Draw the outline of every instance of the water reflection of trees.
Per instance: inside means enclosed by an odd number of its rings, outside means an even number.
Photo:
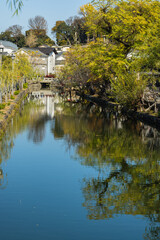
[[[148,228],[146,228],[144,236],[144,239],[151,240],[159,240],[160,238],[160,227],[155,224],[151,223]]]
[[[34,143],[38,143],[42,142],[45,136],[45,125],[48,120],[50,120],[50,118],[46,115],[42,115],[41,117],[39,113],[35,122],[34,120],[30,125],[29,128],[28,139],[33,141]]]
[[[141,215],[145,216],[150,220],[150,224],[146,230],[145,235],[146,239],[158,240],[160,235],[160,228],[158,223],[160,222],[160,166],[160,134],[157,130],[139,123],[128,122],[123,122],[117,119],[113,116],[105,118],[100,113],[97,117],[96,113],[93,114],[88,110],[85,114],[76,107],[76,114],[72,114],[68,113],[56,115],[51,131],[53,132],[55,138],[64,138],[69,146],[74,145],[78,158],[82,165],[94,167],[97,171],[97,176],[92,178],[83,178],[82,189],[84,200],[83,206],[88,210],[88,219],[102,219],[111,218],[118,214],[124,214]],[[9,158],[11,150],[14,145],[14,140],[17,134],[24,131],[29,126],[28,138],[37,143],[43,140],[45,132],[45,123],[50,119],[44,114],[40,114],[40,108],[29,103],[21,113],[15,116],[0,142],[0,164]]]
[[[21,107],[19,111],[14,117],[9,124],[6,131],[5,132],[2,137],[0,143],[0,164],[2,160],[6,160],[10,157],[10,153],[12,148],[14,145],[14,140],[18,134],[22,132],[26,129],[28,129],[28,139],[31,140],[36,143],[39,142],[43,141],[45,134],[45,124],[50,118],[47,114],[43,112],[43,107],[37,105],[37,104],[30,102],[31,103],[26,103],[25,107],[23,106]]]
[[[34,141],[32,142],[37,143],[42,142],[45,136],[45,123],[49,120],[53,119],[54,113],[54,97],[52,96],[47,98],[45,102],[36,100],[38,101],[32,101],[26,102],[25,100],[25,105],[23,105],[23,103],[18,112],[11,121],[8,125],[7,129],[1,137],[0,142],[0,164],[4,161],[8,159],[10,156],[11,150],[14,145],[14,140],[17,135],[18,134],[22,132],[26,129],[28,129],[28,139]],[[52,113],[53,110],[53,115]]]
[[[8,126],[6,130],[0,140],[0,165],[2,165],[2,162],[7,161],[10,157],[11,152],[14,145],[14,140],[18,134],[22,132],[26,129],[28,129],[28,139],[33,141],[34,143],[38,143],[42,141],[44,139],[45,133],[45,123],[50,119],[46,114],[42,112],[42,107],[39,106],[34,103],[30,102],[20,108],[19,111],[11,121]],[[5,178],[6,178],[6,174],[3,174],[0,178],[0,187],[2,190],[7,181]],[[3,173],[3,168],[0,168],[0,172],[1,170]]]
[[[59,139],[64,137],[64,132],[62,128],[59,120],[59,116],[58,115],[55,119],[54,123],[51,130],[54,135],[55,140],[56,139]]]
[[[79,162],[84,165],[93,167],[97,169],[97,177],[83,179],[82,190],[85,199],[83,205],[88,211],[88,219],[102,219],[111,218],[118,214],[124,214],[141,215],[145,216],[150,220],[151,224],[146,230],[145,235],[146,239],[154,239],[158,240],[160,235],[160,227],[155,225],[155,223],[160,221],[160,149],[160,135],[157,130],[139,123],[135,124],[131,122],[122,122],[113,118],[108,119],[94,115],[86,116],[77,115],[72,117],[72,116],[65,115],[58,117],[58,128],[63,129],[64,137],[70,146],[75,144]],[[54,132],[58,133],[55,128]]]

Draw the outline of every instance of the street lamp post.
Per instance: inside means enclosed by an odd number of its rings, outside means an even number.
[[[0,70],[2,66],[2,58],[4,47],[1,42],[0,45]],[[2,103],[2,98],[1,85],[1,80],[0,82],[0,103]]]
[[[13,94],[13,81],[14,67],[14,63],[15,55],[13,54],[11,55],[12,61],[12,96]]]
[[[0,77],[0,105],[2,102],[2,97],[1,84],[2,80],[1,82],[2,79]]]
[[[4,47],[1,42],[0,45],[0,67],[2,67],[2,58]]]

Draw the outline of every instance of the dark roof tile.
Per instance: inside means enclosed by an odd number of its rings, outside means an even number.
[[[41,52],[47,55],[48,55],[53,52],[56,54],[57,54],[57,52],[55,48],[49,47],[38,47],[37,49]]]

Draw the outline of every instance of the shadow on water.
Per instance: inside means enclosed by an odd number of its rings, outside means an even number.
[[[28,139],[32,141],[36,144],[40,144],[45,137],[45,128],[46,122],[51,121],[51,132],[55,139],[64,139],[69,149],[73,145],[75,149],[75,161],[79,161],[81,165],[92,167],[97,170],[97,177],[92,177],[84,178],[81,184],[84,200],[83,205],[87,210],[88,219],[92,219],[96,220],[113,218],[119,215],[142,215],[148,219],[148,224],[143,239],[156,240],[160,239],[160,138],[160,133],[155,129],[139,122],[134,123],[125,119],[117,118],[113,115],[93,106],[87,107],[78,104],[61,103],[56,96],[49,95],[41,93],[32,93],[28,98],[28,103],[20,109],[21,115],[17,114],[9,126],[0,144],[0,163],[7,160],[14,145],[14,140],[18,134],[28,128]],[[3,169],[0,169],[0,189],[4,182]]]

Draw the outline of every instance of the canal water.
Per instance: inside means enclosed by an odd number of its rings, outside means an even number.
[[[62,103],[57,95],[42,91],[32,93],[16,115],[11,121],[0,143],[0,239],[5,240],[86,240],[156,240],[160,239],[160,135],[158,131],[139,122],[135,123],[121,119],[117,119],[112,115],[94,107],[84,106],[78,104]]]

